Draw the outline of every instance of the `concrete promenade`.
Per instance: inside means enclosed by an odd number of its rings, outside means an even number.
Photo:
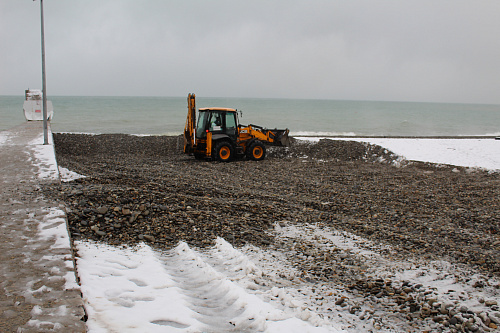
[[[83,320],[85,314],[80,289],[76,281],[74,259],[71,250],[66,217],[63,207],[57,202],[44,196],[40,190],[40,185],[59,182],[59,177],[51,133],[49,132],[50,145],[43,145],[43,122],[27,122],[9,130],[0,132],[0,304],[0,332],[86,332],[86,326]]]

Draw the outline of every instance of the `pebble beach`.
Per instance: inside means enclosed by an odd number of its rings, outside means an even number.
[[[133,245],[143,242],[156,249],[169,250],[182,241],[195,248],[210,248],[219,236],[236,248],[252,246],[286,253],[287,258],[299,271],[297,278],[312,284],[334,283],[379,306],[382,299],[391,299],[392,312],[404,329],[419,331],[425,321],[432,321],[431,328],[443,331],[494,331],[500,319],[497,302],[500,285],[494,283],[500,274],[500,173],[457,166],[402,160],[397,155],[382,147],[362,142],[323,139],[318,142],[294,140],[290,147],[268,147],[266,160],[260,162],[237,160],[230,163],[199,161],[182,153],[182,136],[134,136],[118,134],[95,135],[75,134],[54,134],[54,144],[59,166],[85,176],[70,182],[45,187],[44,191],[65,203],[71,236],[75,240],[92,240],[116,246]],[[384,257],[401,262],[417,262],[432,263],[444,261],[471,271],[485,278],[471,281],[475,289],[488,288],[495,297],[476,301],[484,307],[477,313],[458,303],[443,303],[433,296],[432,291],[417,283],[376,276],[372,266],[378,265],[336,248],[321,245],[322,230],[360,237],[367,247],[374,248]],[[361,308],[357,299],[337,296],[331,304],[362,320],[373,319],[373,315]],[[305,237],[287,237],[286,231],[297,227]]]

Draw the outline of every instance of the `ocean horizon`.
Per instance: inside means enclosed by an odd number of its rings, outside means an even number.
[[[228,107],[238,109],[240,124],[254,124],[269,128],[289,128],[292,136],[495,136],[500,135],[500,105],[490,104],[439,103],[429,102],[400,102],[262,98],[237,98],[233,97],[221,98],[197,97],[197,107]],[[156,135],[182,135],[187,113],[186,97],[138,97],[116,96],[48,96],[54,106],[54,117],[50,124],[53,132],[93,133],[98,134],[114,133]],[[5,130],[20,124],[25,121],[22,109],[25,96],[0,96],[0,130]]]

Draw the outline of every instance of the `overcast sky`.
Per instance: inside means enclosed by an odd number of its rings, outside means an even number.
[[[500,1],[496,0],[420,0],[416,1],[350,0],[246,0],[144,0],[88,0],[82,1],[44,0],[46,53],[47,95],[166,96],[186,96],[190,91],[205,97],[258,97],[448,102],[500,103]],[[40,2],[28,0],[0,0],[0,95],[22,95],[26,88],[41,88]]]

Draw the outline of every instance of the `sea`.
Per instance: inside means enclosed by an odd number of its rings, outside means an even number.
[[[197,97],[196,101],[197,107],[228,107],[237,109],[240,123],[245,125],[253,124],[268,128],[289,129],[292,136],[408,136],[412,137],[429,136],[500,136],[500,105],[482,104],[364,101],[299,99],[241,98],[219,98]],[[50,124],[53,132],[88,133],[100,134],[113,133],[156,135],[178,135],[183,133],[187,112],[187,97],[118,97],[86,96],[48,96],[54,107],[54,116]],[[5,130],[20,124],[25,121],[22,108],[25,95],[19,96],[0,96],[0,130]]]

